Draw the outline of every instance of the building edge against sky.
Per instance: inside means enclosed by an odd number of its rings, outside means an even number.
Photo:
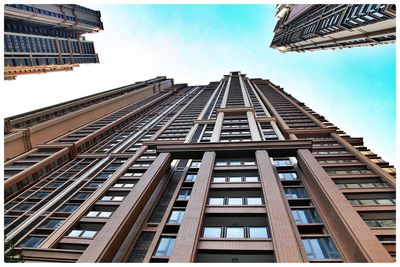
[[[234,70],[217,82],[211,82],[206,86],[189,86],[185,84],[174,84],[174,80],[162,76],[5,119],[5,236],[15,241],[27,261],[106,262],[385,262],[392,262],[395,255],[395,169],[363,145],[363,139],[351,137],[268,79],[250,78]]]
[[[5,20],[4,27],[5,42],[4,51],[4,77],[7,81],[15,79],[17,75],[49,72],[71,70],[80,64],[93,63],[99,63],[98,55],[95,52],[93,42],[85,40],[83,34],[97,32],[103,29],[100,11],[93,10],[74,4],[5,4],[4,9]]]
[[[334,5],[294,4],[279,4],[276,8],[276,13],[277,23],[274,30],[275,36],[269,46],[282,52],[298,51],[297,52],[348,48],[360,46],[371,46],[383,44],[394,43],[396,39],[396,4],[338,4]]]

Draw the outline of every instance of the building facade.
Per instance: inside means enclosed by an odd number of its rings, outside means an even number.
[[[266,79],[251,79],[237,71],[205,86],[191,86],[176,83],[164,76],[5,119],[5,237],[14,242],[26,262],[48,261],[59,262],[394,262],[395,253],[395,169],[363,145],[363,139],[351,137],[279,87]]]
[[[96,11],[77,5],[69,5],[43,4],[39,5],[7,4],[4,7],[5,22],[4,27],[4,63],[5,69],[4,73],[5,79],[10,80],[21,74],[42,73],[52,71],[71,70],[79,64],[94,63],[99,63],[98,55],[95,52],[93,42],[85,40],[82,34],[97,32],[103,29],[100,11]]]
[[[335,5],[291,4],[279,4],[276,8],[276,13],[277,23],[274,30],[274,36],[270,46],[282,52],[288,52],[295,51],[299,52],[330,49],[338,49],[355,47],[360,46],[371,46],[396,42],[396,8],[394,4],[339,4]]]

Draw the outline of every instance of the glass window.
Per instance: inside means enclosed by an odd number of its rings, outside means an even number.
[[[56,229],[62,224],[64,220],[54,219],[50,219],[46,221],[46,222],[39,226],[39,228],[48,229],[52,229],[52,230]]]
[[[226,180],[226,178],[224,177],[213,177],[213,182],[218,183],[224,183]]]
[[[101,186],[102,184],[103,183],[95,182],[91,182],[87,184],[86,187],[93,188],[97,188]]]
[[[76,210],[79,206],[80,205],[70,204],[65,204],[57,211],[59,212],[63,212],[70,213]]]
[[[243,205],[243,198],[239,197],[228,197],[227,200],[227,205]]]
[[[395,200],[389,199],[377,199],[376,202],[381,205],[391,205],[395,204]]]
[[[281,172],[283,173],[278,173],[279,178],[282,180],[290,181],[297,180],[297,174],[294,172]]]
[[[17,210],[24,211],[28,210],[34,206],[34,204],[32,203],[22,203],[18,205],[13,209]]]
[[[84,231],[80,230],[72,230],[68,235],[68,237],[79,237],[82,233]]]
[[[191,165],[189,166],[192,168],[200,168],[201,164],[201,162],[199,161],[192,161]]]
[[[226,238],[244,238],[244,227],[226,227]]]
[[[242,161],[230,161],[230,166],[238,166],[242,165],[241,162]]]
[[[185,212],[184,210],[173,210],[168,221],[169,224],[180,224],[182,223]]]
[[[209,200],[209,205],[224,205],[224,198],[222,197],[210,197]]]
[[[196,180],[197,176],[197,174],[187,174],[186,179],[185,177],[185,181],[192,182],[194,182]]]
[[[249,232],[250,238],[269,238],[268,231],[267,227],[249,227]]]
[[[245,176],[245,181],[248,182],[257,182],[259,181],[259,177],[257,176]]]
[[[39,246],[45,239],[45,237],[31,236],[29,236],[23,240],[18,246],[19,247],[35,248]]]
[[[80,200],[84,200],[88,198],[91,194],[92,193],[85,192],[81,192],[76,194],[73,196],[73,199]]]
[[[87,230],[83,232],[81,236],[83,238],[92,238],[96,235],[97,231],[93,231]]]
[[[179,194],[177,198],[177,200],[189,200],[191,192],[191,190],[189,189],[181,189],[179,192]]]
[[[61,182],[53,182],[49,183],[46,187],[51,188],[58,188],[62,186],[64,184]]]
[[[292,164],[290,160],[288,159],[281,159],[283,160],[274,159],[273,162],[274,165],[277,166],[292,166]]]
[[[215,162],[217,163],[214,165],[219,166],[227,166],[228,165],[227,161],[222,161],[220,160]]]
[[[221,236],[221,227],[204,227],[203,233],[203,237],[214,238],[220,238]]]
[[[305,198],[309,198],[309,197],[306,191],[303,187],[286,187],[288,188],[284,188],[286,196],[289,199]]]
[[[98,216],[100,212],[98,211],[91,211],[85,216],[90,217],[97,217]]]
[[[242,182],[242,177],[238,176],[233,176],[235,177],[228,177],[229,182]]]
[[[260,205],[264,204],[262,202],[262,198],[260,197],[247,197],[247,205]]]
[[[295,219],[296,224],[304,224],[317,223],[321,223],[321,221],[317,212],[316,209],[292,209],[292,212],[293,216]]]
[[[307,254],[308,259],[335,259],[340,258],[339,254],[334,244],[330,238],[307,238],[302,240]]]
[[[162,237],[160,240],[160,241],[154,254],[156,256],[171,256],[175,243],[176,239],[173,237]]]
[[[99,213],[98,216],[98,217],[102,217],[107,218],[111,217],[112,213],[113,212],[103,211]]]

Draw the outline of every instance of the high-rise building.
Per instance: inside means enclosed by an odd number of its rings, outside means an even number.
[[[159,77],[6,119],[5,150],[5,236],[16,244],[15,250],[21,252],[25,261],[82,262],[393,262],[395,255],[395,168],[364,146],[362,138],[351,137],[279,87],[266,79],[251,79],[236,71],[224,76],[220,81],[200,86],[177,84],[165,77]]]
[[[78,5],[70,4],[41,4],[37,5],[29,4],[6,4],[4,7],[5,23],[4,33],[5,37],[4,42],[4,78],[7,80],[15,79],[17,75],[23,74],[40,73],[45,73],[51,71],[71,70],[79,64],[90,63],[99,63],[98,55],[95,52],[93,42],[85,40],[82,34],[97,32],[103,29],[103,25],[100,19],[101,15],[99,11],[92,10]]]
[[[338,4],[334,5],[312,4],[279,4],[276,8],[276,17],[278,21],[274,30],[275,35],[270,46],[282,52],[298,51],[296,52],[330,49],[338,49],[355,47],[360,46],[371,46],[396,42],[396,6],[393,4]]]

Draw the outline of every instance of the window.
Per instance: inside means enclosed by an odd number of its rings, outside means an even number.
[[[304,224],[317,223],[321,223],[321,221],[316,209],[292,209],[292,214],[295,219],[296,224]]]
[[[259,177],[257,176],[245,176],[245,181],[248,182],[259,182]]]
[[[171,256],[175,243],[176,239],[173,237],[162,237],[160,241],[154,254],[154,256]]]
[[[268,231],[267,227],[249,227],[249,237],[252,238],[269,238]]]
[[[64,184],[60,182],[52,182],[50,183],[45,187],[50,188],[58,188],[62,186]]]
[[[244,227],[226,227],[226,238],[242,238],[246,237],[244,236],[245,230],[244,232]]]
[[[49,192],[44,192],[38,191],[40,192],[37,192],[30,196],[33,198],[44,198],[50,194]]]
[[[277,174],[279,175],[278,176],[281,180],[286,181],[292,181],[297,180],[297,174],[294,172],[281,172]]]
[[[26,211],[32,208],[35,205],[32,203],[22,203],[18,205],[13,209],[21,211]]]
[[[197,174],[187,174],[186,179],[185,177],[185,181],[190,182],[194,182],[196,180],[197,176]]]
[[[233,177],[228,177],[228,181],[233,183],[238,182],[242,182],[242,177],[238,176],[237,177],[235,176]]]
[[[200,168],[201,164],[201,162],[199,161],[192,161],[190,167],[193,168]]]
[[[4,216],[4,224],[5,226],[11,224],[16,218],[17,217]]]
[[[45,239],[45,237],[33,236],[29,236],[23,240],[18,246],[19,247],[35,248],[39,246]]]
[[[220,238],[221,236],[222,228],[220,227],[204,227],[203,233],[203,237],[212,238]]]
[[[260,205],[264,204],[262,202],[262,198],[260,197],[248,197],[246,198],[247,202],[247,205]]]
[[[307,258],[310,259],[335,259],[340,258],[339,254],[335,246],[330,238],[307,238],[302,240],[307,254]]]
[[[310,198],[309,197],[306,191],[303,187],[286,187],[288,188],[284,188],[286,196],[289,199],[308,198]]]
[[[122,196],[104,196],[99,200],[104,201],[121,201],[125,198]]]
[[[364,219],[364,220],[369,227],[396,227],[396,223],[395,219]]]
[[[226,177],[213,177],[213,180],[212,181],[216,183],[224,183],[226,181]]]
[[[228,197],[227,200],[227,205],[243,205],[243,198],[239,197]]]
[[[87,230],[72,230],[68,235],[68,237],[72,237],[89,238],[94,238],[94,237],[97,233],[97,231]]]
[[[58,212],[62,212],[71,213],[76,210],[79,206],[80,205],[70,204],[64,204],[58,211]]]
[[[84,200],[88,198],[91,194],[92,193],[86,192],[81,192],[76,194],[75,194],[72,199],[77,200]]]
[[[134,187],[135,184],[133,183],[125,183],[127,184],[121,183],[117,183],[112,187],[119,188],[130,188]]]
[[[54,230],[58,228],[63,222],[65,220],[54,219],[50,219],[46,221],[46,222],[39,226],[39,228],[44,229],[49,229]]]
[[[99,182],[91,182],[87,184],[86,187],[93,188],[97,188],[101,186],[103,184]]]
[[[99,173],[95,178],[99,180],[106,180],[112,176],[112,173]]]
[[[264,226],[225,226],[227,227],[221,226],[207,226],[203,228],[203,237],[208,238],[269,238],[268,227]]]
[[[180,224],[182,223],[185,212],[184,210],[173,210],[171,214],[168,221],[169,224]]]
[[[349,199],[349,202],[353,205],[392,205],[396,204],[396,200],[394,199]]]
[[[191,190],[189,189],[181,189],[179,192],[179,194],[177,198],[177,200],[189,200],[191,192]]]
[[[228,164],[228,162],[224,161],[217,161],[215,165],[218,166],[227,166]]]
[[[111,217],[112,213],[113,212],[103,211],[91,211],[85,216],[90,217],[98,217],[107,218]]]
[[[210,197],[209,200],[209,205],[224,205],[224,198],[220,197]]]
[[[279,167],[282,166],[293,166],[293,165],[289,159],[274,159],[273,162],[274,165]]]

